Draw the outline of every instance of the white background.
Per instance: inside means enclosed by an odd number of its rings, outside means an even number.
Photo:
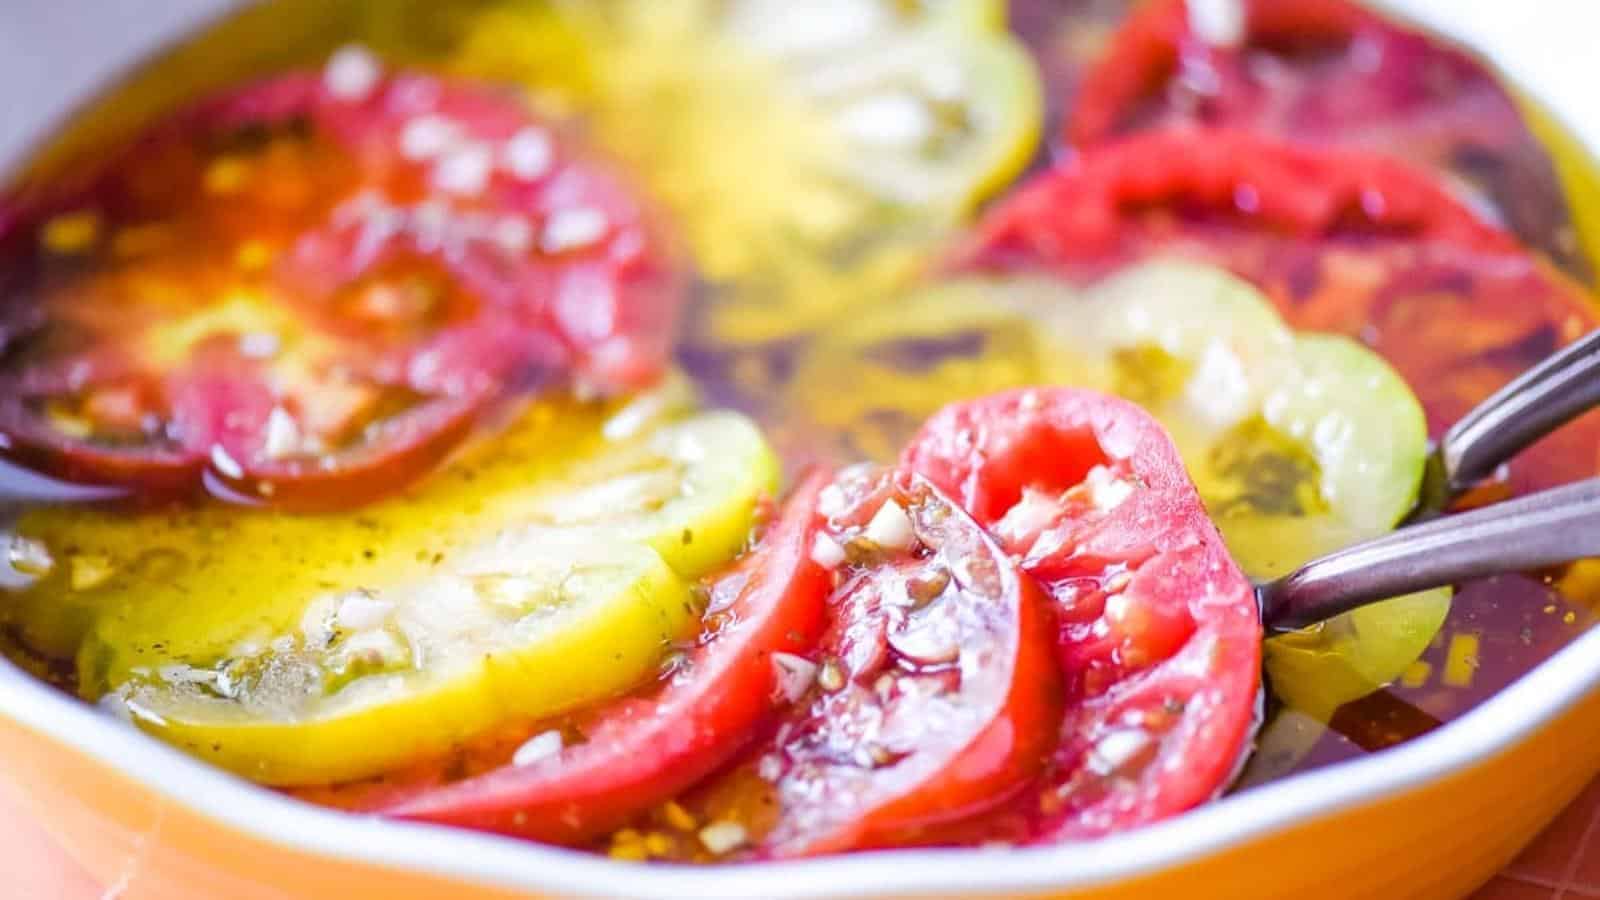
[[[14,159],[26,143],[115,72],[183,33],[188,25],[231,5],[229,0],[0,0],[0,163]],[[1480,51],[1547,104],[1590,147],[1600,151],[1600,0],[1378,0],[1381,4],[1456,37]]]

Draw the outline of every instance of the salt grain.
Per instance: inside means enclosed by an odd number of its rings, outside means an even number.
[[[842,488],[836,484],[829,484],[818,494],[817,509],[825,517],[832,518],[842,514],[845,510],[847,499]]]
[[[578,207],[556,211],[546,223],[540,241],[541,249],[548,253],[559,253],[585,247],[594,243],[604,236],[608,227],[608,220],[603,212],[591,207]]]
[[[932,135],[935,125],[932,115],[925,103],[915,96],[903,92],[864,99],[854,104],[843,113],[841,124],[846,133],[862,143],[896,147],[915,146],[924,142]]]
[[[743,826],[735,822],[719,821],[706,826],[699,831],[699,837],[702,844],[707,850],[716,855],[725,854],[748,843],[748,833]]]
[[[493,159],[489,148],[481,144],[470,144],[453,149],[441,159],[434,172],[434,181],[443,190],[462,195],[475,195],[481,193],[488,184],[492,169]]]
[[[554,163],[554,147],[549,137],[542,131],[529,127],[519,131],[503,146],[501,165],[516,178],[527,181],[536,179],[548,173]]]
[[[1186,0],[1188,20],[1191,30],[1207,44],[1220,47],[1237,46],[1244,39],[1246,27],[1244,4],[1239,0]]]
[[[757,776],[766,782],[775,782],[782,777],[784,770],[783,761],[777,755],[768,753],[759,758],[757,765]]]
[[[298,453],[301,447],[301,438],[299,426],[293,416],[280,406],[275,406],[269,414],[266,424],[264,452],[269,459],[280,460]]]
[[[524,254],[531,248],[534,239],[533,226],[525,219],[518,216],[506,216],[498,220],[491,226],[490,239],[500,248],[510,254]]]
[[[222,445],[214,443],[209,454],[213,467],[223,476],[233,479],[241,479],[244,475],[243,467],[232,457]]]
[[[556,730],[550,730],[535,736],[524,743],[513,753],[512,762],[514,766],[526,766],[558,754],[564,745],[561,733]]]
[[[401,132],[399,140],[401,152],[407,158],[414,161],[421,161],[437,157],[453,147],[461,137],[460,128],[451,120],[435,115],[424,115],[408,121]]]
[[[324,71],[324,82],[328,92],[337,98],[348,101],[359,101],[365,99],[376,86],[382,74],[379,62],[368,50],[358,45],[348,45],[335,52],[329,59]]]

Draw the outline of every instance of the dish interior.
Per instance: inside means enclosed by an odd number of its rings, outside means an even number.
[[[358,45],[388,66],[415,68],[499,86],[595,148],[658,206],[692,273],[689,307],[673,359],[680,374],[652,403],[699,403],[746,413],[775,447],[787,486],[812,464],[890,463],[926,417],[943,404],[1013,387],[1074,380],[1070,347],[1039,337],[1058,328],[1046,303],[975,316],[970,300],[927,290],[975,221],[1024,179],[1071,156],[1063,136],[1085,76],[1133,5],[1119,0],[900,3],[839,0],[802,13],[781,2],[612,2],[292,0],[241,11],[142,66],[79,114],[16,177],[20,192],[71,174],[159,114],[220,87],[291,69],[325,71],[329,58]],[[1594,625],[1600,562],[1555,571],[1494,576],[1414,601],[1415,612],[1365,626],[1419,628],[1413,652],[1378,675],[1356,671],[1357,689],[1325,692],[1327,636],[1285,637],[1278,671],[1289,684],[1269,684],[1258,743],[1230,790],[1236,792],[1394,747],[1464,715]],[[84,655],[91,631],[106,645],[104,586],[127,567],[159,565],[150,547],[117,544],[127,516],[145,516],[159,554],[201,559],[227,541],[329,543],[309,556],[321,567],[369,552],[350,512],[303,516],[200,501],[129,513],[89,506],[88,520],[112,522],[101,543],[84,549],[83,503],[13,467],[1,483],[14,529],[6,589],[24,597],[37,579],[27,522],[44,522],[64,592],[0,608],[6,655],[66,692],[100,698],[121,661]],[[1410,382],[1434,436],[1479,399],[1594,324],[1593,311],[1574,306],[1566,318],[1526,316],[1515,305],[1485,301],[1465,334],[1453,336],[1449,310],[1422,300],[1387,340],[1373,340],[1374,317],[1328,327],[1368,343]],[[450,517],[428,497],[468,497],[490,504],[515,478],[508,467],[543,460],[629,409],[559,393],[505,410],[407,497],[371,513],[378,552],[424,553],[404,541],[423,516]],[[1190,464],[1234,554],[1251,576],[1280,575],[1312,552],[1250,522],[1301,503],[1322,473],[1317,460],[1247,429],[1226,440],[1207,433],[1211,470]],[[1533,139],[1457,161],[1451,182],[1577,283],[1593,289],[1592,269],[1554,166],[1596,174],[1591,163]],[[1592,415],[1547,441],[1465,503],[1481,503],[1594,474],[1600,421]],[[463,727],[451,747],[464,773],[568,721],[518,718]],[[702,833],[615,831],[593,846],[621,858],[708,859]],[[761,792],[733,780],[685,800],[696,820],[758,816]],[[1347,49],[1311,40],[1278,48],[1314,88]],[[272,552],[216,570],[244,579],[303,576],[306,556]],[[1163,359],[1144,356],[1126,393],[1160,395]],[[315,801],[349,806],[349,793],[297,783],[292,792]],[[1142,98],[1127,115],[1138,124],[1161,119],[1160,101]],[[1460,350],[1440,369],[1435,348],[1454,339]],[[595,690],[608,695],[637,685],[626,678]],[[71,243],[73,222],[64,221],[54,238]],[[1299,335],[1320,329],[1290,321]]]

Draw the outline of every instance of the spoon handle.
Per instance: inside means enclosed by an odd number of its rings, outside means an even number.
[[[1600,477],[1420,524],[1313,560],[1285,577],[1257,587],[1264,621],[1269,636],[1301,628],[1382,599],[1486,575],[1540,568],[1600,555]]]
[[[1447,505],[1447,500],[1493,473],[1496,467],[1569,420],[1600,403],[1600,330],[1596,330],[1555,353],[1502,388],[1453,425],[1440,441],[1429,464],[1420,510],[1436,512]]]

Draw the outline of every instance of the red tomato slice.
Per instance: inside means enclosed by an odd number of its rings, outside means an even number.
[[[1309,145],[1358,147],[1396,155],[1450,176],[1469,195],[1484,202],[1520,234],[1567,265],[1582,265],[1573,243],[1567,205],[1549,157],[1524,122],[1513,99],[1485,66],[1468,54],[1426,34],[1400,26],[1347,0],[1239,0],[1245,17],[1239,42],[1220,46],[1201,38],[1185,0],[1155,0],[1135,8],[1087,74],[1067,125],[1068,140],[1082,147],[1134,129],[1193,123],[1232,127],[1293,139]]]
[[[470,432],[493,398],[487,386],[429,396],[403,387],[384,389],[377,402],[387,404],[382,415],[345,437],[325,455],[277,457],[272,448],[275,417],[283,415],[267,374],[235,358],[207,360],[202,357],[182,379],[173,379],[177,408],[185,411],[194,433],[207,435],[210,449],[203,477],[207,489],[216,496],[248,503],[267,502],[300,510],[347,508],[383,495],[431,470]],[[252,460],[247,469],[241,460]]]
[[[585,741],[530,765],[504,768],[382,805],[385,814],[494,831],[573,845],[620,826],[645,809],[669,799],[719,767],[748,744],[764,721],[795,696],[792,671],[812,665],[799,655],[811,652],[823,627],[823,601],[829,588],[828,574],[812,559],[816,498],[828,479],[819,473],[807,479],[789,501],[782,519],[769,530],[758,546],[712,583],[708,622],[717,623],[663,687],[649,696],[621,700],[584,719]]]
[[[1294,327],[1343,333],[1362,340],[1388,359],[1419,394],[1435,437],[1499,386],[1595,325],[1584,290],[1518,245],[1509,234],[1478,218],[1426,173],[1401,162],[1357,151],[1320,151],[1238,131],[1181,128],[1140,134],[1086,150],[1052,172],[1041,175],[992,212],[954,265],[979,270],[1049,269],[1070,280],[1087,281],[1136,259],[1163,254],[1188,256],[1227,267],[1267,292]],[[1594,473],[1600,417],[1590,416],[1554,435],[1510,467],[1511,483],[1521,490],[1562,483]]]
[[[918,842],[928,829],[993,808],[1023,790],[1040,771],[1054,744],[1061,708],[1060,680],[1051,657],[1053,624],[1046,598],[967,514],[919,476],[855,474],[824,495],[822,509],[831,517],[820,547],[849,557],[830,601],[833,620],[821,646],[825,655],[813,697],[783,724],[758,771],[771,784],[777,806],[776,821],[758,843],[761,856],[791,857]]]
[[[411,73],[384,74],[371,60],[343,55],[323,74],[292,74],[207,100],[161,122],[104,165],[22,188],[6,205],[0,242],[0,428],[12,457],[56,475],[162,493],[206,482],[242,498],[300,507],[347,506],[394,489],[427,470],[468,432],[479,411],[498,398],[560,380],[602,393],[644,387],[664,369],[684,291],[675,253],[627,184],[607,166],[580,156],[563,135],[533,118],[514,97]]]
[[[1005,814],[966,828],[965,837],[1049,842],[1094,836],[1162,819],[1194,806],[1223,790],[1245,756],[1259,713],[1261,629],[1253,588],[1231,560],[1164,429],[1137,406],[1093,392],[1073,389],[1013,391],[948,407],[928,421],[901,461],[956,498],[1052,596],[1059,625],[1055,653],[1068,690],[1058,746],[1040,785]]]

